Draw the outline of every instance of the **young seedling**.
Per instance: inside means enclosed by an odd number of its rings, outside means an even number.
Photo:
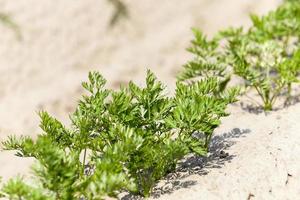
[[[184,70],[179,76],[179,80],[185,80],[197,77],[219,77],[224,83],[224,89],[229,79],[231,73],[232,73],[244,79],[246,87],[253,87],[262,100],[264,110],[272,110],[275,103],[279,96],[287,92],[287,101],[290,100],[292,84],[298,82],[297,77],[300,71],[299,54],[300,7],[300,3],[296,1],[287,1],[276,10],[263,17],[259,17],[255,15],[251,15],[253,25],[249,30],[245,31],[241,28],[230,28],[224,31],[220,31],[212,40],[207,40],[200,31],[195,31],[195,38],[192,42],[192,46],[189,50],[195,55],[194,59],[184,66]]]
[[[191,46],[187,50],[194,55],[193,59],[183,66],[184,70],[178,75],[178,81],[185,81],[192,80],[198,77],[218,77],[221,82],[220,83],[223,90],[229,81],[231,76],[228,70],[228,65],[226,62],[225,52],[221,50],[219,45],[220,41],[220,37],[215,37],[209,41],[207,38],[202,32],[196,29],[192,29],[194,34],[194,40],[191,41]]]

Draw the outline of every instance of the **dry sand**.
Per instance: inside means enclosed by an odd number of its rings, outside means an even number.
[[[251,23],[247,15],[251,12],[262,14],[279,4],[280,0],[165,0],[155,3],[150,0],[138,0],[124,1],[128,7],[128,17],[119,21],[114,27],[109,27],[109,22],[114,11],[113,6],[104,0],[63,0],[59,1],[47,0],[42,1],[36,0],[0,0],[0,12],[8,13],[20,27],[22,39],[18,40],[15,33],[0,22],[0,141],[12,134],[23,134],[35,136],[39,132],[36,111],[44,109],[62,121],[68,124],[68,113],[72,112],[82,92],[80,84],[87,76],[89,70],[99,70],[108,80],[108,87],[116,88],[122,83],[132,80],[142,84],[146,68],[153,70],[161,81],[166,83],[170,92],[174,89],[175,77],[182,64],[186,62],[190,56],[185,50],[192,36],[190,27],[198,27],[210,35],[222,28],[229,26],[247,26]],[[230,107],[233,115],[224,119],[221,127],[216,131],[211,156],[207,159],[190,158],[185,164],[194,173],[180,172],[178,178],[165,185],[160,183],[166,195],[160,195],[160,199],[300,199],[300,160],[296,157],[300,155],[300,124],[296,124],[300,117],[300,104],[267,115],[261,114],[257,115],[246,112],[237,105]],[[27,174],[32,160],[14,157],[11,152],[0,152],[0,175],[5,180],[18,174]],[[221,150],[230,155],[220,159]]]
[[[160,195],[161,199],[183,199],[187,200],[208,199],[276,199],[280,200],[287,199],[299,199],[300,195],[300,136],[299,132],[300,126],[299,122],[300,116],[300,105],[295,105],[288,108],[267,114],[251,114],[241,109],[239,105],[231,106],[232,115],[223,120],[222,126],[218,128],[212,142],[210,155],[207,159],[191,158],[186,161],[183,165],[188,169],[178,173],[177,179],[173,178],[165,183],[161,184],[161,189],[157,194],[165,193],[165,195]],[[224,156],[223,152],[229,154]]]

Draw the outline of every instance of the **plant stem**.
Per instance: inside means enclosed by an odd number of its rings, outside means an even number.
[[[272,103],[269,101],[267,101],[264,106],[264,111],[271,111],[272,109]]]
[[[84,152],[84,153],[83,157],[84,155],[83,160],[83,171],[85,167],[86,155],[87,149],[85,147]]]
[[[291,96],[292,87],[291,89],[291,87],[292,85],[289,81],[288,86],[288,98],[292,97]]]
[[[283,49],[284,47],[284,56],[287,56],[288,54],[287,49],[290,36],[288,34],[284,40],[284,44],[282,45],[284,45]]]
[[[211,133],[206,137],[205,146],[205,147],[207,151],[209,150],[209,146],[211,138],[212,138],[212,133]]]

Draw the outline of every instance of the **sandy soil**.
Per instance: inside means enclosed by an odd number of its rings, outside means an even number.
[[[137,0],[125,1],[128,9],[128,17],[120,19],[115,26],[110,27],[109,22],[114,12],[114,7],[106,0],[68,0],[54,1],[22,0],[16,1],[0,0],[0,12],[8,13],[19,26],[22,38],[18,39],[14,31],[0,23],[0,141],[12,134],[36,135],[39,131],[36,111],[43,109],[68,124],[68,113],[72,112],[82,92],[80,84],[87,76],[89,70],[99,70],[108,80],[108,87],[115,88],[131,79],[142,84],[146,68],[153,70],[162,81],[167,84],[169,91],[174,90],[175,76],[182,64],[186,62],[190,56],[185,50],[192,36],[190,27],[198,27],[209,35],[228,26],[247,26],[251,23],[247,15],[251,12],[262,14],[277,6],[280,0],[187,0],[159,1],[159,5],[150,0]],[[159,185],[162,190],[157,189],[156,195],[162,199],[297,199],[300,195],[300,160],[296,158],[300,153],[300,137],[299,132],[300,104],[274,112],[266,116],[262,113],[258,115],[246,112],[237,104],[230,108],[233,115],[223,120],[222,126],[216,131],[211,154],[207,159],[190,158],[183,164],[187,167],[176,177]],[[32,160],[14,157],[12,152],[0,152],[0,175],[5,180],[18,174],[27,174]]]
[[[299,104],[290,107],[286,109],[266,114],[250,114],[241,109],[239,105],[232,106],[232,115],[223,120],[223,124],[217,130],[211,146],[211,154],[207,159],[191,157],[182,164],[186,169],[178,171],[176,179],[173,177],[161,183],[160,187],[156,193],[161,199],[183,199],[187,200],[206,199],[279,199],[298,199],[300,195],[300,161],[298,158],[300,151],[300,137],[299,133],[300,105]]]

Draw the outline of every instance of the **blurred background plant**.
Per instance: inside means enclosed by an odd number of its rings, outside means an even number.
[[[120,20],[125,19],[129,17],[129,12],[127,7],[125,3],[121,0],[106,0],[114,6],[114,11],[110,19],[109,26],[112,27],[116,25]]]
[[[14,33],[15,33],[18,40],[22,40],[22,36],[20,28],[18,24],[13,20],[11,16],[2,12],[0,12],[0,24],[1,24],[5,26],[14,31]]]

